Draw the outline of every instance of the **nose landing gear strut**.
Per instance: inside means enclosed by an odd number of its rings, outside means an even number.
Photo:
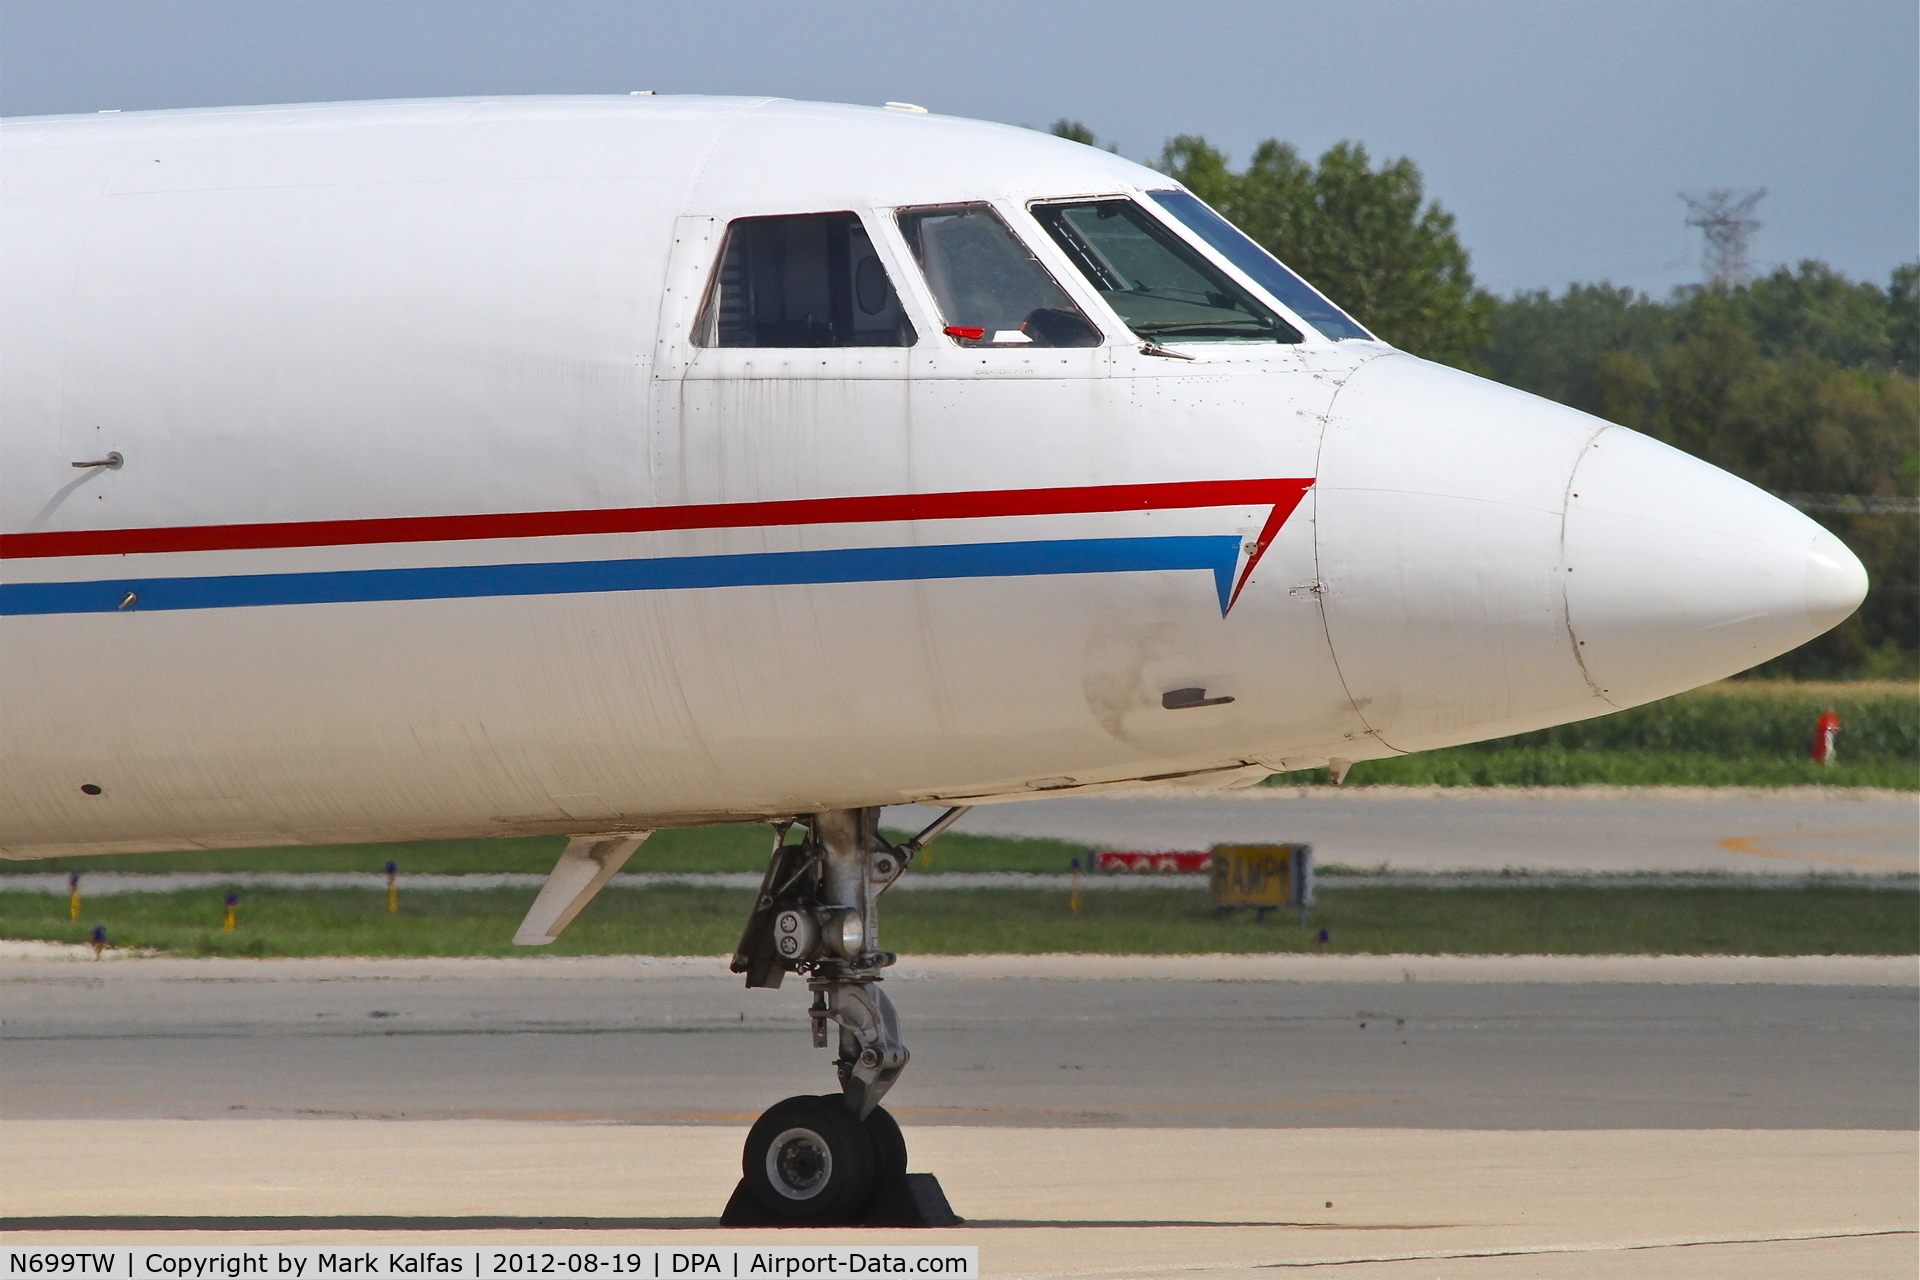
[[[793,823],[776,826],[775,848],[731,967],[752,987],[778,988],[787,972],[804,976],[813,998],[809,1013],[815,1047],[826,1048],[836,1028],[839,1094],[793,1096],[765,1111],[750,1131],[743,1155],[743,1176],[720,1221],[723,1226],[819,1225],[936,1226],[959,1223],[933,1175],[906,1173],[907,1151],[898,1125],[879,1104],[909,1061],[892,1004],[880,988],[881,972],[898,958],[878,948],[878,897],[897,880],[920,849],[967,811],[965,806],[950,809],[911,841],[896,848],[879,835],[879,808],[827,811],[801,819],[802,841],[785,843]]]

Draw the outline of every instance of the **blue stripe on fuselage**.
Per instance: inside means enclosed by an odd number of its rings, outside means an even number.
[[[639,559],[64,582],[0,584],[0,616],[116,612],[130,592],[137,598],[129,607],[142,612],[310,604],[761,586],[1173,570],[1211,570],[1224,616],[1241,540],[1235,536],[1171,536],[894,547]]]

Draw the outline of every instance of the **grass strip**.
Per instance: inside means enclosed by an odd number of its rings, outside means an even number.
[[[1564,785],[1773,786],[1815,785],[1920,789],[1920,687],[1897,681],[1826,683],[1763,680],[1724,681],[1643,706],[1526,734],[1355,765],[1345,785],[1551,786]],[[1807,757],[1816,718],[1829,709],[1841,717],[1837,764],[1820,766]],[[1276,783],[1325,782],[1325,769],[1277,776]]]
[[[1875,955],[1920,953],[1920,896],[1908,891],[1821,885],[1786,889],[1683,887],[1379,888],[1324,892],[1308,929],[1284,911],[1258,923],[1249,912],[1217,916],[1204,890],[1170,889],[1084,895],[1073,912],[1065,892],[989,889],[888,896],[885,909],[885,945],[904,954],[1299,952],[1317,950],[1313,931],[1328,929],[1330,951],[1346,953]],[[745,891],[663,886],[604,891],[554,945],[536,950],[512,947],[510,934],[533,897],[531,890],[404,893],[399,913],[389,913],[378,890],[248,891],[240,905],[238,928],[221,930],[224,894],[218,890],[98,898],[73,922],[63,898],[0,891],[0,936],[84,943],[97,923],[106,927],[110,944],[196,956],[719,955],[733,950],[752,895]]]
[[[1701,752],[1614,750],[1543,744],[1515,745],[1521,738],[1356,763],[1345,786],[1552,787],[1556,786],[1841,787],[1913,790],[1920,787],[1920,769],[1901,759],[1843,759],[1830,766],[1795,757],[1730,757]],[[1318,785],[1330,782],[1328,769],[1314,769],[1272,776],[1270,785]]]

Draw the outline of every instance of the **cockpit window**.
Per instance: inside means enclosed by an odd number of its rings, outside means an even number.
[[[946,334],[963,346],[1014,346],[1089,347],[1101,344],[1100,333],[988,204],[968,204],[903,210],[898,215],[900,228],[938,303]]]
[[[1227,341],[1298,343],[1303,335],[1130,198],[1036,204],[1031,211],[1135,334],[1146,340],[1187,343]]]
[[[917,337],[859,218],[850,212],[738,219],[730,223],[719,269],[694,338],[698,345],[713,347],[802,348],[847,347],[902,347],[912,345]]]
[[[1330,340],[1357,339],[1372,340],[1372,335],[1233,224],[1190,193],[1178,190],[1162,190],[1147,193],[1163,208],[1302,319]]]

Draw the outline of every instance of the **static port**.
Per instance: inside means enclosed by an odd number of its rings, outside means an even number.
[[[83,793],[89,796],[98,796],[103,794],[103,788],[96,784],[89,783],[81,785],[80,789]]]

